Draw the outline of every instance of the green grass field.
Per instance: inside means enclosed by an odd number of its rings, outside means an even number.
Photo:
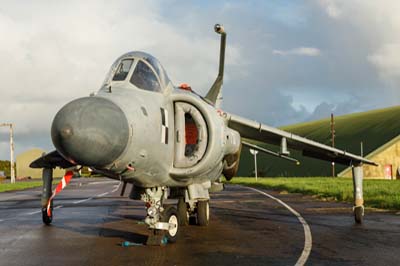
[[[0,192],[10,191],[21,190],[25,189],[38,187],[42,186],[42,181],[34,181],[26,182],[23,181],[19,182],[14,183],[16,184],[4,183],[0,183]]]
[[[229,183],[258,187],[281,191],[285,191],[295,193],[299,193],[309,195],[315,195],[320,198],[349,202],[353,203],[353,188],[352,179],[344,178],[318,177],[307,177],[301,178],[298,177],[294,178],[259,178],[256,183],[255,178],[233,178]],[[369,207],[396,210],[400,210],[400,180],[364,180],[364,194],[365,206]]]

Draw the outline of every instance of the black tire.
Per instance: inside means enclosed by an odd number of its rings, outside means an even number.
[[[198,225],[203,226],[207,226],[209,223],[209,201],[198,201],[197,206],[197,219]]]
[[[189,217],[189,225],[197,225],[197,219],[195,215],[193,215]]]
[[[363,206],[359,206],[354,208],[354,214],[355,222],[358,224],[362,224],[363,222],[364,210]]]
[[[189,223],[189,214],[187,209],[187,205],[183,198],[179,198],[177,206],[179,221],[179,225],[183,226],[187,226]]]
[[[53,211],[51,206],[51,216],[48,216],[47,209],[48,208],[42,208],[42,220],[45,225],[50,225],[52,223],[53,215]]]
[[[171,206],[167,206],[163,212],[161,217],[161,221],[164,222],[166,222],[176,224],[176,228],[165,231],[167,233],[165,234],[168,240],[168,242],[172,243],[176,242],[177,239],[179,234],[179,220],[178,213],[175,207]]]

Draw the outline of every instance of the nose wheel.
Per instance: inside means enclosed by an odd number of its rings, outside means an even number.
[[[175,207],[171,206],[167,206],[162,214],[161,219],[162,222],[167,223],[169,224],[169,228],[166,232],[165,236],[167,237],[168,242],[172,243],[176,242],[178,236],[179,230],[179,224],[178,213]]]

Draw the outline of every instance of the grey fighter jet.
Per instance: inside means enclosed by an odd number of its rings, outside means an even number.
[[[43,168],[42,218],[45,224],[52,223],[52,213],[46,212],[46,207],[52,198],[52,169],[56,167],[67,168],[77,166],[87,166],[99,173],[124,183],[123,191],[127,183],[133,184],[129,198],[144,201],[148,213],[144,221],[152,231],[151,236],[165,235],[171,243],[176,241],[180,226],[190,222],[203,226],[209,224],[209,191],[218,187],[215,183],[224,175],[228,181],[234,177],[238,169],[241,147],[245,145],[262,152],[296,162],[298,160],[290,157],[289,149],[301,150],[304,155],[327,161],[353,166],[354,198],[354,213],[356,222],[361,223],[364,215],[362,185],[363,172],[362,164],[376,164],[362,157],[247,119],[220,110],[221,90],[223,79],[226,38],[227,34],[222,26],[217,24],[214,31],[221,35],[219,70],[218,76],[206,96],[202,97],[185,84],[175,88],[158,60],[145,52],[129,52],[118,58],[111,67],[102,86],[96,94],[74,100],[66,104],[56,115],[52,123],[51,136],[56,150],[44,155],[30,164],[32,168]],[[279,152],[271,151],[247,141],[249,140],[278,145]],[[165,199],[178,199],[177,206],[165,205]]]

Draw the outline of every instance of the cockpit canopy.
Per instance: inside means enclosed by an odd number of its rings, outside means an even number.
[[[124,82],[128,79],[131,84],[141,89],[150,91],[161,92],[169,85],[170,81],[164,69],[157,59],[149,54],[135,51],[123,55],[116,60],[112,66],[102,86],[102,87],[106,87],[110,86],[112,82]]]

